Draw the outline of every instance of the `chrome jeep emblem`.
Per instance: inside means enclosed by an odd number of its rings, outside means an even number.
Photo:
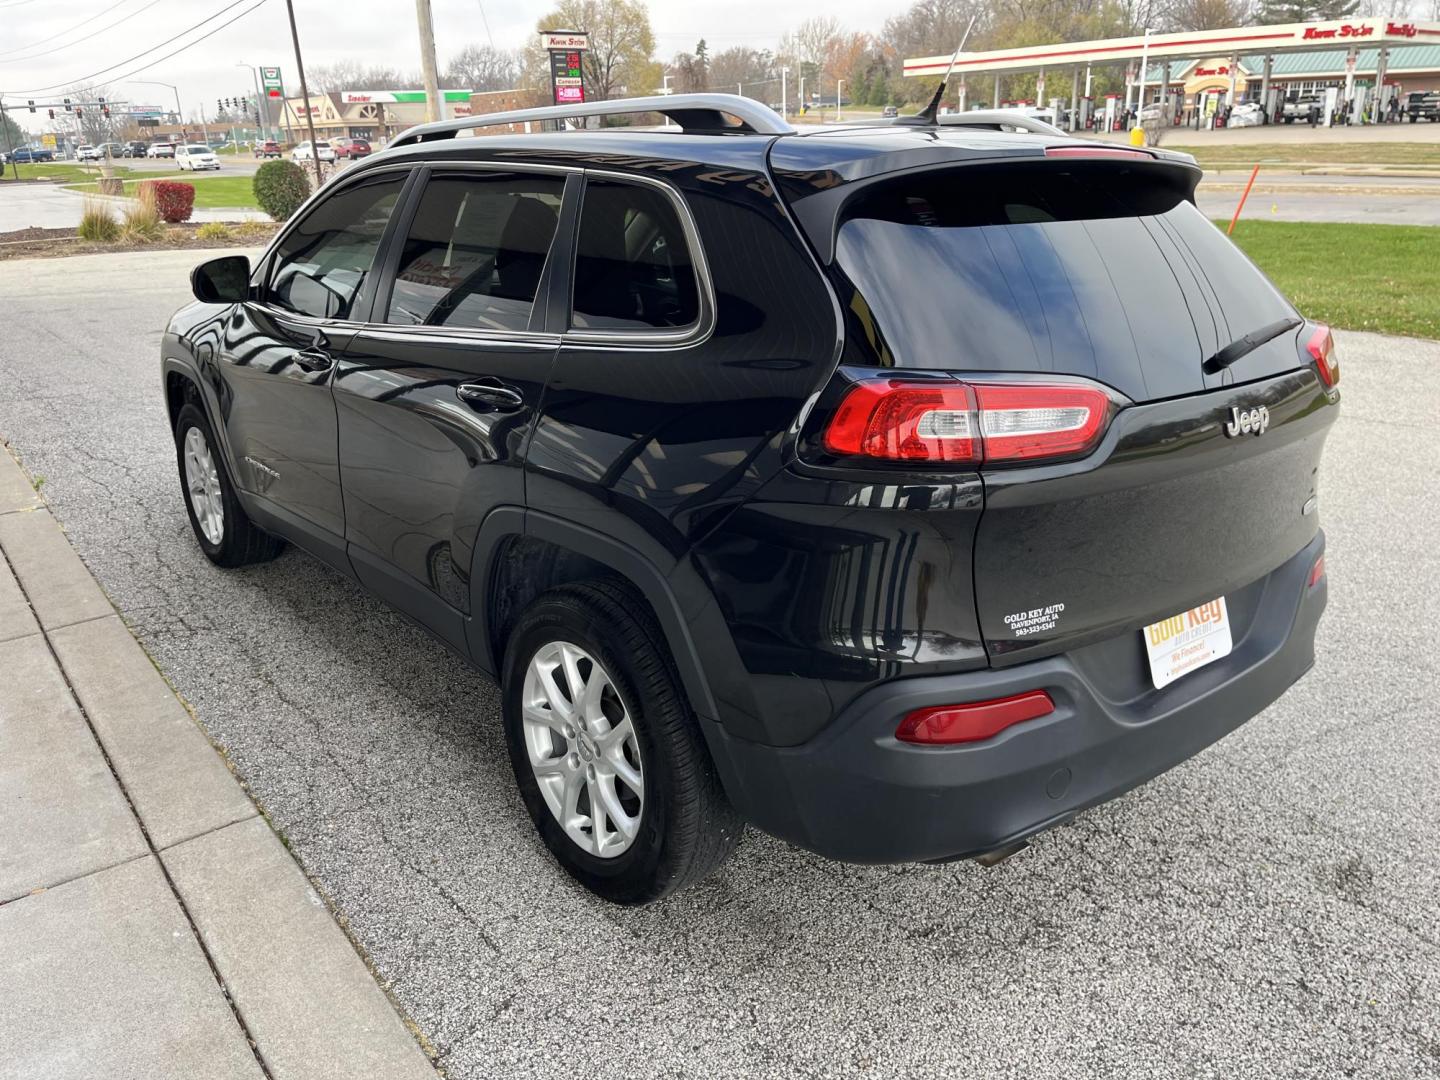
[[[1237,407],[1232,407],[1230,421],[1223,427],[1227,436],[1234,437],[1244,434],[1262,435],[1269,426],[1269,412],[1267,407],[1260,406],[1247,410],[1242,410]]]

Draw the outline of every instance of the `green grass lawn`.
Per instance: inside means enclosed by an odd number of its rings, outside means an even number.
[[[1246,168],[1258,163],[1279,165],[1364,164],[1440,166],[1440,143],[1340,143],[1232,144],[1195,146],[1167,141],[1162,142],[1162,148],[1192,153],[1203,167]]]
[[[1239,221],[1232,238],[1261,268],[1306,316],[1339,328],[1440,339],[1440,227],[1295,222]]]
[[[83,165],[71,162],[53,163],[22,163],[17,166],[6,165],[4,169],[4,181],[16,180],[15,172],[18,167],[20,180],[31,180],[48,179],[69,183],[97,179],[100,175],[100,166],[87,163]],[[147,176],[152,174],[116,164],[113,172],[118,177]]]
[[[206,174],[196,178],[187,173],[162,176],[144,176],[143,179],[166,179],[192,183],[196,191],[194,207],[203,209],[226,208],[256,208],[253,190],[253,177],[249,175],[237,176],[214,176]],[[93,182],[68,185],[71,190],[86,192],[94,191],[97,187]],[[138,180],[126,179],[125,194],[133,197]]]

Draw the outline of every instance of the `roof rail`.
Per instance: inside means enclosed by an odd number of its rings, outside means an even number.
[[[998,130],[1005,126],[1037,134],[1065,136],[1066,132],[1052,124],[1016,110],[998,109],[987,109],[944,114],[936,118],[940,126],[975,126]]]
[[[794,129],[768,106],[749,98],[726,94],[695,93],[644,97],[514,110],[423,124],[407,129],[388,145],[394,147],[453,137],[460,132],[476,128],[532,121],[561,120],[578,117],[659,113],[676,122],[687,132],[782,134],[794,133]],[[736,118],[738,124],[726,123],[725,116]]]

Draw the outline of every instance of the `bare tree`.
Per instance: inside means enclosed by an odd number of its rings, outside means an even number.
[[[116,118],[105,116],[99,103],[101,98],[110,101],[115,96],[109,84],[86,83],[72,86],[64,91],[62,97],[74,101],[79,112],[63,113],[57,110],[57,121],[63,118],[72,125],[72,133],[80,143],[97,144],[112,140],[120,122]]]
[[[1246,25],[1253,16],[1255,6],[1253,0],[1168,0],[1162,14],[1163,26],[1168,30],[1207,30]]]
[[[448,62],[442,83],[452,89],[469,89],[475,92],[486,92],[510,89],[517,85],[521,68],[521,59],[516,51],[500,49],[490,45],[470,45],[464,47]]]

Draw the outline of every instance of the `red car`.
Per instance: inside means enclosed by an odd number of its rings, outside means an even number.
[[[263,140],[263,142],[258,143],[255,148],[255,156],[258,158],[281,158],[282,152],[279,143],[275,140]]]
[[[337,159],[358,159],[369,156],[372,152],[372,148],[368,140],[356,138],[338,138],[331,141],[331,145],[335,152]]]

